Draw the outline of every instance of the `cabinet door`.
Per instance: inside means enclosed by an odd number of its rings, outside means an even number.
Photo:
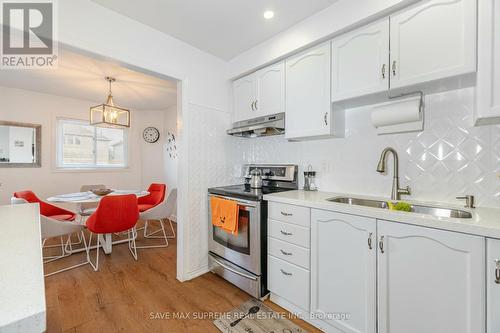
[[[500,123],[500,37],[500,4],[499,0],[481,0],[478,5],[478,62],[477,85],[477,104],[475,117],[475,121],[477,125],[495,124]]]
[[[348,333],[375,332],[376,328],[376,219],[319,210],[312,210],[311,267],[311,312],[326,323],[339,330]]]
[[[326,43],[290,58],[286,60],[286,138],[291,139],[305,138],[319,136],[326,136],[331,134],[330,107],[331,100],[330,96],[331,84],[330,86],[331,66],[331,48],[330,43]]]
[[[332,45],[332,101],[337,101],[385,91],[389,90],[389,18],[382,21],[378,22],[341,36],[333,40]]]
[[[377,227],[379,239],[378,266],[378,314],[379,332],[390,333],[423,333],[480,333],[485,331],[485,246],[485,238],[386,221],[378,221]]]
[[[476,72],[476,0],[430,0],[416,5],[400,13],[390,17],[391,69],[391,79],[390,84],[391,88],[395,88],[432,81],[473,72]]]
[[[267,67],[257,72],[255,75],[257,91],[255,108],[256,110],[257,116],[264,116],[284,112],[285,110],[285,67],[284,62],[280,62],[280,63]]]
[[[487,308],[487,316],[488,320],[487,325],[487,333],[496,333],[500,332],[500,240],[487,239],[487,301],[488,299]]]
[[[256,98],[256,90],[255,75],[249,75],[233,82],[233,122],[249,119],[256,117],[256,112],[254,107],[254,103]]]

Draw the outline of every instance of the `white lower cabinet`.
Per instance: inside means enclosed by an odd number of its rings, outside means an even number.
[[[310,295],[310,277],[309,270],[307,270],[272,256],[268,256],[268,289],[272,292],[282,297],[288,301],[302,309],[307,310],[309,309]]]
[[[484,288],[485,274],[485,238],[379,220],[377,224],[379,241],[378,256],[378,333],[480,333],[485,331],[485,292]]]
[[[487,244],[487,333],[496,333],[500,332],[500,240],[487,239]]]
[[[311,254],[312,258],[311,267],[311,312],[313,316],[322,320],[326,324],[324,330],[330,332],[362,332],[371,333],[376,331],[376,219],[319,210],[312,210],[311,217]]]
[[[482,333],[486,332],[485,239],[481,237],[359,216],[341,213],[311,209],[311,307],[312,323],[326,332],[371,333]],[[494,258],[500,257],[500,242],[490,244],[489,271],[490,312],[495,312],[494,318],[489,319],[490,333],[500,332],[500,285],[494,281]]]
[[[310,208],[274,202],[269,202],[268,234],[268,286],[271,300],[292,312],[299,314],[307,314],[310,310],[310,241]]]

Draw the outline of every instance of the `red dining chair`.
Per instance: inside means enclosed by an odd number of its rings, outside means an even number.
[[[76,219],[76,214],[72,212],[56,206],[45,202],[41,200],[36,196],[34,192],[30,190],[25,190],[27,191],[22,191],[16,192],[12,195],[16,198],[23,199],[30,203],[39,203],[40,209],[40,214],[46,217],[57,220],[62,221],[72,221]]]
[[[165,198],[167,188],[165,184],[153,183],[148,188],[149,195],[142,197],[138,199],[138,203],[139,211],[143,212],[156,206],[163,202]]]
[[[23,191],[13,192],[13,197],[18,199],[22,199],[30,203],[38,203],[40,208],[40,215],[47,218],[54,220],[61,221],[74,221],[77,215],[70,211],[45,202],[38,198],[34,192],[30,190]],[[64,242],[62,235],[60,240],[60,244],[52,245],[45,245],[48,238],[43,238],[43,248],[50,248],[61,247],[61,254],[57,256],[45,256],[44,259],[52,259],[67,256],[71,253],[66,251],[67,246],[71,247],[76,244],[81,244],[81,239],[79,242],[73,243],[71,241],[71,235],[67,237],[69,242]]]
[[[95,212],[87,219],[86,224],[87,228],[91,232],[90,237],[89,244],[91,244],[92,234],[97,234],[96,261],[96,265],[90,262],[95,271],[98,271],[99,261],[99,254],[100,240],[103,234],[108,234],[128,231],[128,243],[130,252],[136,261],[137,259],[137,249],[135,244],[135,240],[137,236],[137,232],[135,226],[139,217],[138,203],[136,195],[131,194],[127,195],[118,195],[106,196],[102,198]]]

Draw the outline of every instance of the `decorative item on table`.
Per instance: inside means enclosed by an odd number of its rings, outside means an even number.
[[[307,191],[317,191],[318,189],[316,185],[316,171],[313,171],[311,165],[308,165],[308,170],[304,172],[304,190]]]
[[[95,189],[90,191],[92,192],[92,193],[99,196],[105,196],[113,192],[113,190],[111,189]]]

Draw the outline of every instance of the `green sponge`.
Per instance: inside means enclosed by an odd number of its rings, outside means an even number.
[[[405,202],[398,202],[394,203],[389,201],[390,202],[387,202],[389,210],[392,210],[410,212],[411,210],[411,205]]]

